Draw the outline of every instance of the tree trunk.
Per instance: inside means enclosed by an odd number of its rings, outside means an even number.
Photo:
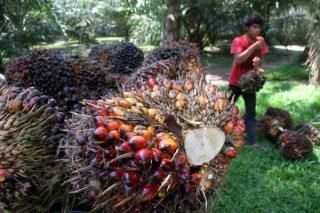
[[[309,83],[311,84],[318,85],[320,84],[320,36],[316,29],[310,37],[309,43],[310,45],[310,49],[308,54],[308,58],[306,62],[310,71]]]
[[[181,0],[174,0],[176,1],[170,0],[163,0],[164,3],[166,7],[166,13],[164,18],[163,33],[163,40],[165,44],[173,41],[177,41],[180,39],[181,23],[181,13],[180,8]]]

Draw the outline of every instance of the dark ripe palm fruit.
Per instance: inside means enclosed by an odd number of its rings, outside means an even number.
[[[96,127],[100,127],[104,126],[105,121],[105,117],[103,116],[95,116],[94,122],[95,122]]]
[[[145,184],[142,188],[140,193],[139,196],[140,201],[144,202],[152,199],[157,195],[159,186],[155,184]]]
[[[161,160],[160,167],[161,168],[165,171],[168,172],[168,171],[172,171],[174,166],[174,162],[173,162],[168,158],[164,158]]]
[[[160,150],[156,148],[153,148],[152,151],[152,163],[156,165],[159,165],[162,159],[162,154]]]
[[[144,62],[144,64],[150,64],[154,62],[168,59],[173,58],[178,60],[181,58],[181,54],[179,53],[178,49],[174,48],[161,47],[154,50],[150,53],[147,56]]]
[[[59,123],[63,123],[65,118],[65,114],[63,112],[59,112],[56,114],[57,122]]]
[[[131,126],[127,124],[121,124],[119,127],[118,132],[119,130],[120,136],[121,138],[126,139],[127,139],[126,136],[126,134],[132,131],[132,126]]]
[[[148,149],[145,148],[143,149],[138,150],[135,154],[135,159],[138,164],[144,166],[151,164],[152,158],[152,152]]]
[[[173,139],[172,138],[168,138],[168,139],[165,138],[160,140],[158,146],[161,151],[165,153],[169,153],[167,154],[173,155],[175,152],[178,146],[177,142]]]
[[[175,157],[174,162],[175,160],[175,169],[178,170],[185,168],[186,164],[187,164],[187,160],[185,154],[179,154]]]
[[[106,128],[102,127],[99,127],[95,129],[92,134],[93,134],[93,137],[97,140],[105,140],[108,135],[108,130]]]
[[[193,187],[191,183],[185,183],[183,188],[185,193],[188,193],[188,195],[191,191],[192,193]]]
[[[165,179],[167,175],[167,171],[166,173],[162,168],[158,168],[150,177],[150,180],[153,182],[159,183]]]
[[[135,150],[138,150],[146,147],[148,143],[148,141],[142,136],[133,136],[128,142],[131,147]]]
[[[88,198],[92,200],[96,199],[97,195],[98,195],[98,191],[94,189],[90,189],[89,191],[88,189],[87,196]]]
[[[124,174],[124,170],[122,169],[115,169],[117,170],[110,171],[108,174],[108,176],[111,180],[116,181],[122,180]]]
[[[179,176],[180,180],[185,181],[183,182],[188,182],[190,179],[190,169],[186,168],[182,169],[179,173]]]
[[[92,159],[90,163],[90,164],[94,166],[101,167],[104,163],[104,158],[102,154],[95,154],[97,155],[93,158]]]
[[[130,186],[136,186],[138,184],[139,178],[136,172],[134,171],[125,171],[123,175],[123,180],[125,184],[125,185]]]

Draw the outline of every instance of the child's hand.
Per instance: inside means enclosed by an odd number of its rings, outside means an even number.
[[[262,62],[261,58],[259,57],[254,57],[253,60],[253,65],[254,67],[258,67],[261,66]]]

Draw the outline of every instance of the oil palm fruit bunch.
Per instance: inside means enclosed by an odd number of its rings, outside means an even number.
[[[41,212],[49,209],[56,199],[59,199],[59,194],[56,190],[60,173],[56,166],[55,160],[56,150],[59,141],[63,136],[62,130],[64,122],[64,114],[57,109],[55,101],[44,96],[36,89],[32,87],[25,89],[19,87],[7,86],[0,87],[0,209],[15,212]]]
[[[163,46],[158,48],[157,48],[150,52],[146,57],[143,63],[146,64],[150,64],[154,62],[168,59],[172,58],[178,60],[182,59],[181,58],[181,54],[177,48]]]
[[[263,87],[266,81],[266,77],[263,74],[264,71],[261,69],[257,70],[251,70],[245,74],[241,76],[240,80],[239,81],[239,86],[244,93],[255,93],[261,90]]]
[[[128,42],[115,42],[109,45],[98,45],[91,48],[89,54],[89,59],[97,60],[103,62],[110,69],[111,73],[124,74],[129,74],[135,71],[135,69],[141,65],[144,59],[144,55],[143,51],[132,43]]]
[[[142,82],[140,88],[129,89],[122,91],[118,94],[99,100],[86,102],[84,114],[75,114],[67,122],[69,133],[60,147],[65,150],[65,160],[70,179],[65,182],[69,185],[77,203],[87,204],[93,212],[126,212],[130,211],[163,212],[184,212],[188,209],[200,209],[207,200],[206,196],[219,186],[224,175],[229,161],[237,156],[237,150],[243,147],[244,123],[237,108],[232,104],[228,102],[227,96],[216,87],[203,82],[183,81],[175,81],[156,79],[148,79],[147,83]]]
[[[295,131],[304,136],[308,139],[314,144],[312,145],[316,145],[320,144],[320,132],[315,126],[310,123],[304,123],[295,127],[294,130]]]
[[[313,151],[313,147],[312,143],[309,139],[295,131],[287,131],[283,133],[278,137],[277,144],[279,147],[280,152],[287,158],[292,159],[298,159],[306,156],[312,152]]]
[[[267,138],[274,142],[276,142],[280,134],[286,130],[291,130],[293,127],[293,123],[292,118],[290,113],[282,109],[269,107],[266,111],[263,118],[263,121],[265,129],[265,133]]]
[[[36,50],[25,56],[14,60],[9,64],[6,70],[6,76],[8,81],[25,87],[34,86],[43,93],[57,100],[59,107],[65,111],[79,108],[79,102],[84,98],[90,98],[90,95],[101,95],[101,90],[114,87],[114,84],[110,84],[111,81],[106,81],[105,73],[102,67],[86,60],[75,57],[71,57],[60,51],[43,49],[45,50]]]

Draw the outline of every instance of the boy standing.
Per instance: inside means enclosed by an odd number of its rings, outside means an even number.
[[[256,148],[263,148],[255,143],[255,132],[256,122],[255,118],[256,114],[256,94],[249,94],[243,93],[239,87],[239,81],[242,75],[253,69],[253,68],[257,66],[261,66],[264,55],[268,52],[268,48],[262,36],[260,36],[261,30],[262,32],[263,21],[262,17],[258,13],[254,12],[244,19],[244,23],[246,31],[246,33],[242,35],[235,38],[232,43],[230,52],[234,55],[234,59],[231,72],[229,78],[229,87],[231,94],[229,100],[233,99],[235,103],[241,94],[243,98],[245,103],[245,117],[244,117],[247,133],[247,143],[252,146]]]

